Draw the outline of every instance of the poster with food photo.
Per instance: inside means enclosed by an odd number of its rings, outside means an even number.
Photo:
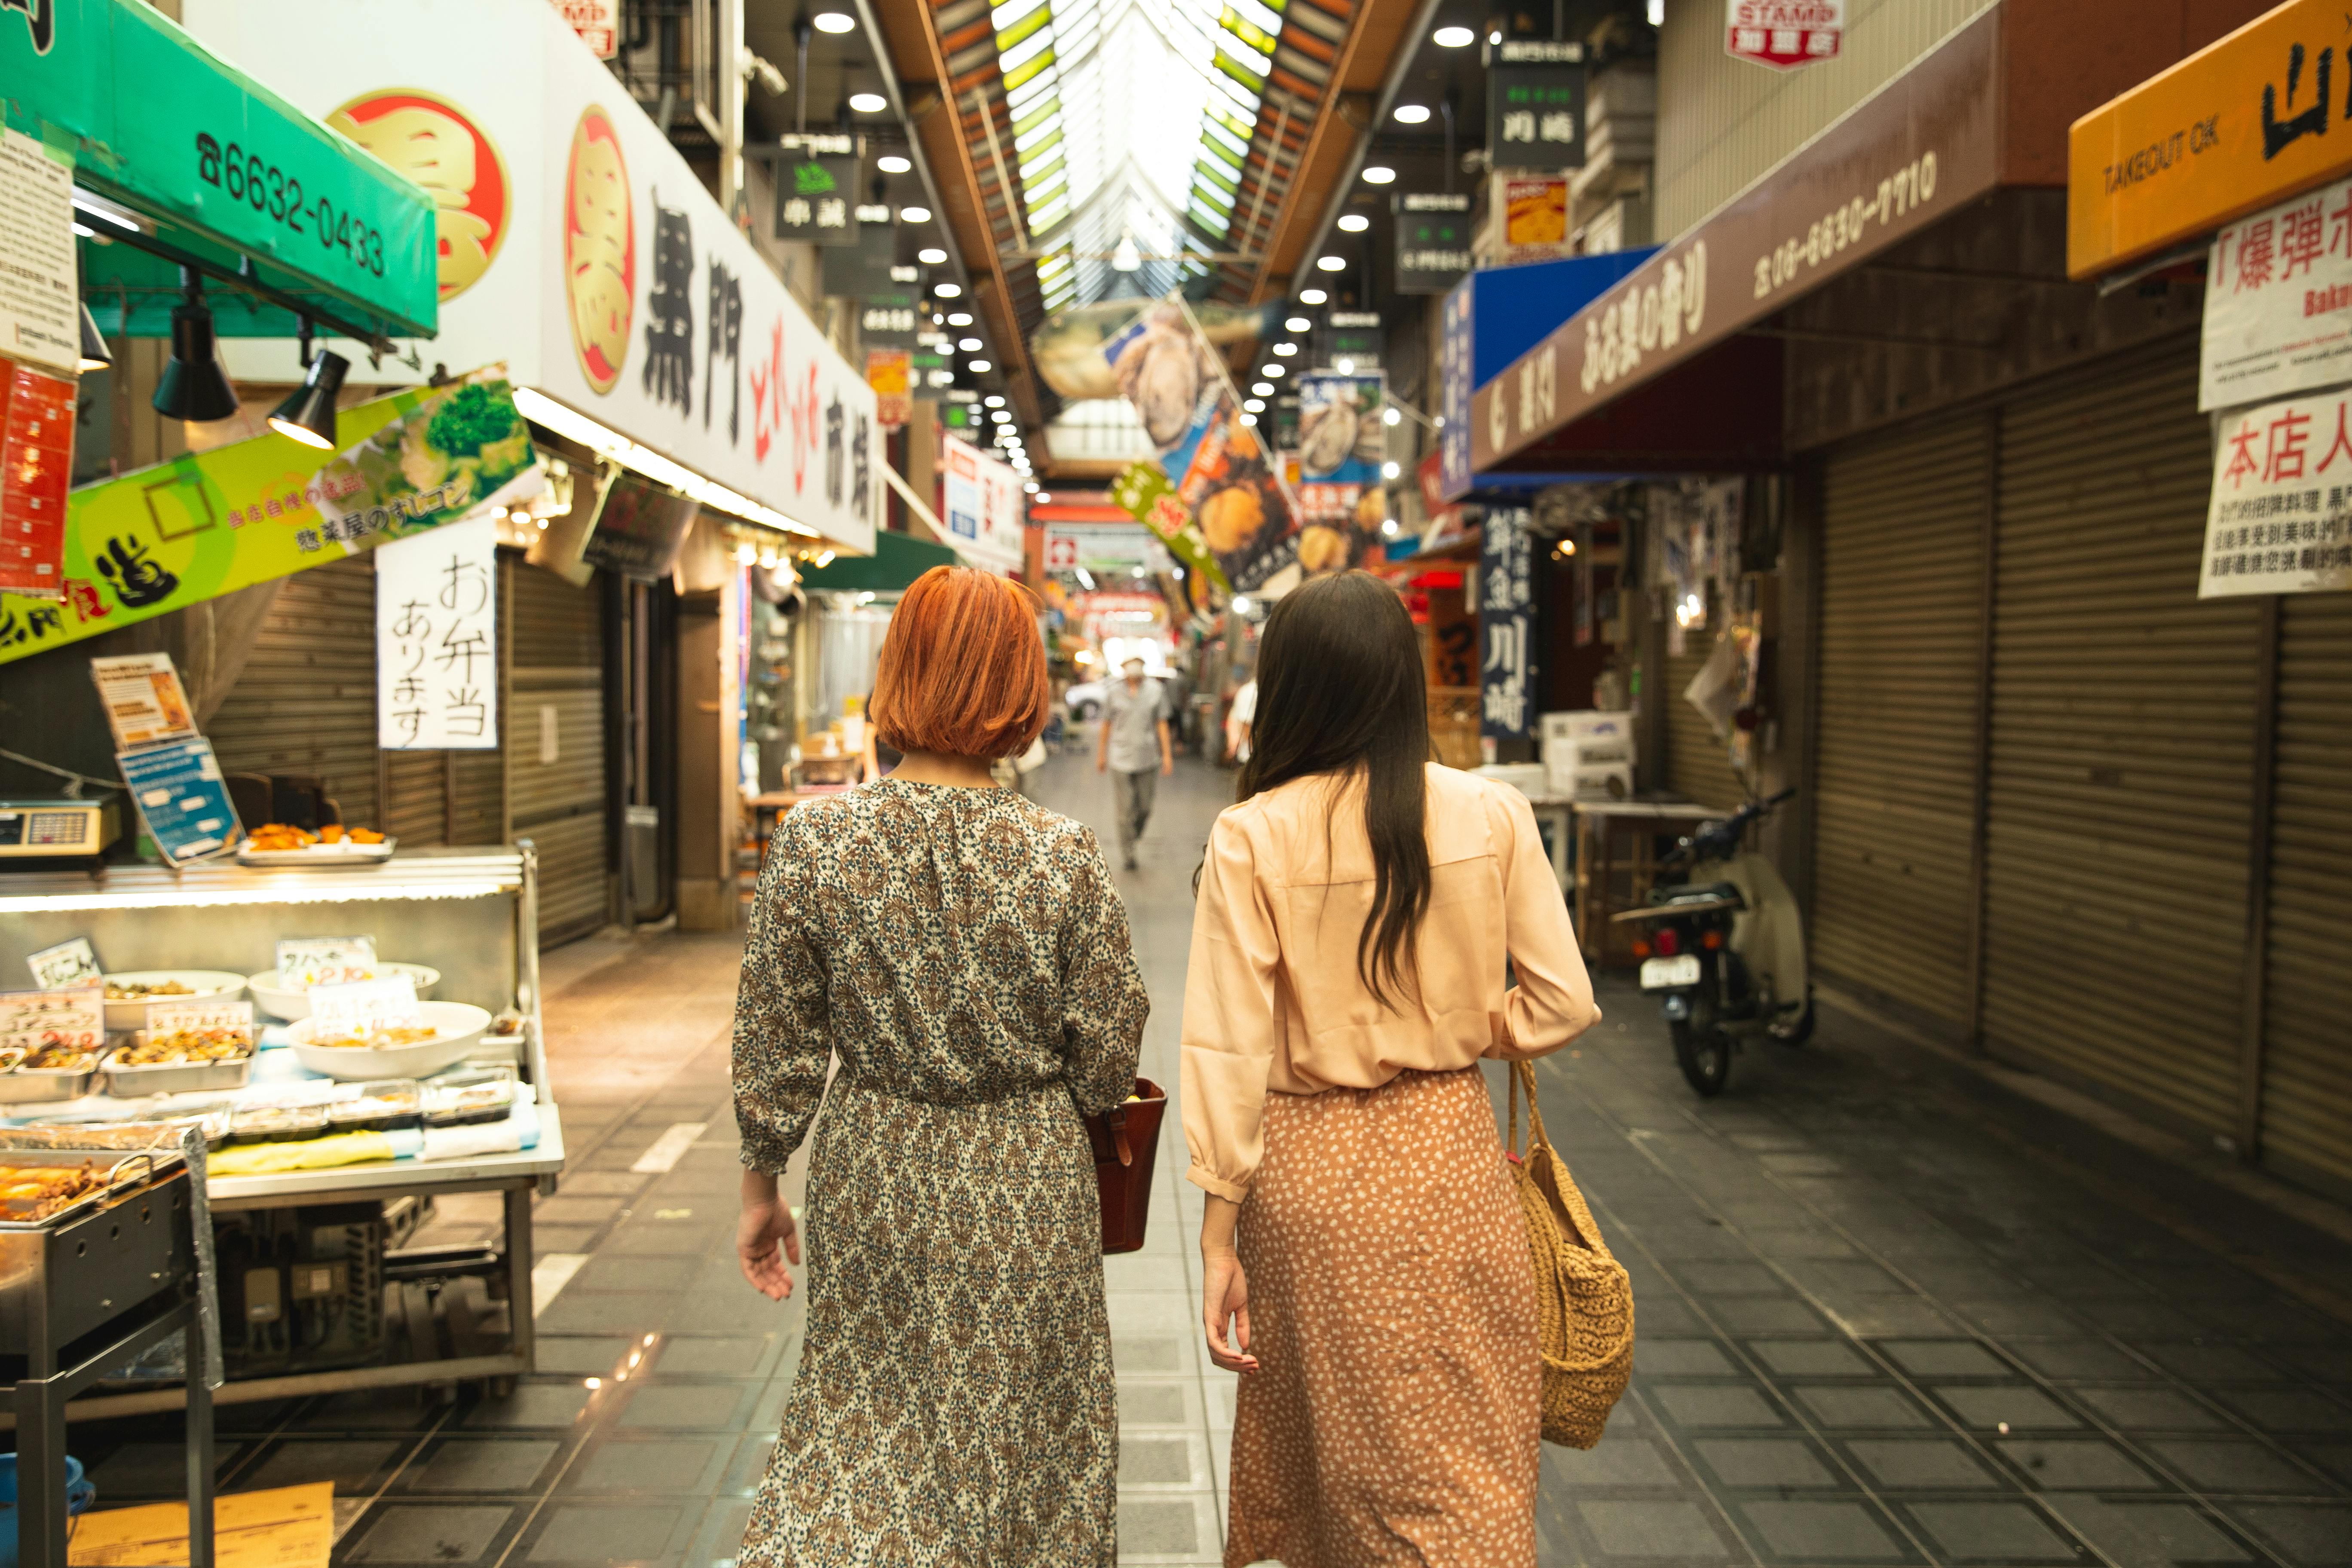
[[[1303,375],[1298,382],[1300,406],[1297,462],[1301,524],[1297,560],[1307,574],[1341,570],[1382,554],[1381,525],[1387,513],[1381,469],[1385,455],[1385,378],[1380,374],[1318,372]]]
[[[1252,592],[1299,559],[1297,521],[1283,496],[1265,447],[1253,428],[1240,425],[1229,398],[1215,412],[1193,450],[1177,489],[1222,571],[1236,592]]]

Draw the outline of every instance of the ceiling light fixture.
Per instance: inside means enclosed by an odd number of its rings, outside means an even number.
[[[983,400],[984,406],[991,409],[1001,409],[1004,407],[1006,401],[1003,396],[997,395],[991,395]]]
[[[1383,479],[1392,480],[1401,476],[1401,465],[1395,459],[1383,462],[1381,470]]]
[[[933,266],[943,265],[948,259],[948,254],[942,247],[928,247],[919,250],[918,259],[921,264]]]
[[[1040,490],[1036,496],[1037,501],[1042,504],[1050,503],[1053,498],[1050,493]]]
[[[1499,45],[1502,40],[1502,32],[1498,29],[1490,29],[1487,35],[1487,41],[1490,46]]]
[[[871,92],[853,93],[848,100],[851,110],[862,113],[879,113],[888,109],[888,100],[882,95]]]
[[[1301,291],[1298,298],[1302,304],[1311,307],[1324,305],[1329,297],[1326,291],[1318,288],[1310,288]]]
[[[1397,105],[1393,111],[1393,118],[1402,124],[1417,125],[1426,122],[1431,117],[1432,112],[1428,106],[1417,103],[1405,103]]]
[[[280,404],[268,417],[269,426],[278,434],[320,449],[332,451],[340,447],[336,401],[349,369],[349,362],[332,352],[319,350],[311,358],[304,383]]]
[[[1307,317],[1295,316],[1287,319],[1284,323],[1286,331],[1297,333],[1305,333],[1310,331],[1313,324]]]
[[[984,342],[980,338],[968,336],[959,340],[958,348],[966,353],[981,352],[984,347]]]
[[[1254,414],[1263,412],[1265,405],[1261,398],[1253,397],[1245,400],[1243,405],[1244,411]]]
[[[969,312],[958,311],[948,314],[945,319],[945,325],[961,328],[971,326],[973,319]]]
[[[837,11],[820,12],[812,18],[814,26],[819,31],[830,34],[845,34],[855,30],[856,24],[852,16]]]
[[[1449,48],[1465,47],[1473,42],[1475,36],[1470,27],[1456,25],[1437,28],[1432,36],[1432,40],[1440,47]]]
[[[1238,422],[1244,426],[1255,426],[1258,422],[1255,415],[1245,412],[1238,416]]]
[[[952,299],[960,297],[963,291],[960,284],[943,281],[934,285],[932,290],[934,295],[941,299]]]
[[[974,374],[989,373],[993,367],[990,361],[982,359],[975,359],[968,362],[968,367]]]
[[[1345,356],[1336,359],[1333,367],[1338,374],[1344,375],[1354,374],[1356,363],[1353,358]]]
[[[899,209],[899,216],[901,221],[911,224],[920,224],[929,222],[932,216],[930,210],[919,205],[909,205]]]
[[[1395,406],[1384,408],[1382,416],[1384,425],[1392,426],[1402,423],[1402,413]]]
[[[1261,381],[1253,384],[1250,390],[1254,397],[1264,398],[1274,396],[1276,389],[1270,383]]]
[[[171,313],[171,355],[163,368],[152,400],[153,409],[167,417],[196,421],[218,420],[237,412],[237,396],[217,361],[213,316],[205,300],[201,275],[189,268],[182,268],[183,300]]]
[[[1326,255],[1318,258],[1317,265],[1318,269],[1327,272],[1338,272],[1345,269],[1347,266],[1346,258],[1332,255]]]
[[[1298,344],[1289,342],[1280,342],[1273,345],[1272,351],[1276,355],[1286,357],[1296,354],[1298,351]]]
[[[1110,266],[1116,271],[1122,273],[1133,273],[1140,270],[1142,258],[1130,231],[1123,231],[1110,258]]]
[[[1337,220],[1337,226],[1345,233],[1361,233],[1370,227],[1370,218],[1363,214],[1349,213],[1340,216]]]
[[[911,172],[912,164],[908,158],[898,154],[883,154],[877,159],[877,167],[883,173],[892,174],[902,174]]]
[[[1368,184],[1385,184],[1392,183],[1397,177],[1394,168],[1383,165],[1370,165],[1361,170],[1361,176]]]
[[[1286,367],[1278,363],[1269,363],[1261,366],[1259,374],[1269,380],[1281,377],[1286,374]]]

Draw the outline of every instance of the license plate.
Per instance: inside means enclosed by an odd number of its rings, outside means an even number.
[[[1644,990],[1676,988],[1697,985],[1701,979],[1701,961],[1696,953],[1670,957],[1654,957],[1644,961],[1640,971],[1640,985]]]

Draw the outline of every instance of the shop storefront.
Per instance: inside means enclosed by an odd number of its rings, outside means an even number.
[[[17,401],[28,377],[68,378],[160,328],[173,346],[151,404],[169,420],[221,421],[239,406],[211,342],[224,316],[394,353],[393,339],[429,338],[436,321],[431,203],[376,163],[208,54],[143,5],[62,0],[0,14],[11,248],[0,648],[9,799],[0,810],[0,1159],[20,1170],[9,1222],[56,1234],[19,1252],[37,1327],[10,1331],[31,1375],[83,1396],[75,1415],[171,1409],[199,1366],[226,1367],[226,1400],[512,1376],[533,1368],[530,1197],[565,1162],[539,1011],[538,857],[490,830],[455,850],[400,843],[380,722],[457,734],[490,730],[512,701],[488,650],[503,628],[489,508],[528,512],[546,481],[507,382],[491,373],[362,401],[338,398],[339,361],[321,353],[263,434],[64,493],[70,452],[52,449],[47,414]],[[436,670],[400,710],[378,709],[376,580],[445,584],[438,644],[464,671]],[[397,1252],[436,1194],[502,1194],[504,1242],[439,1268]],[[28,1499],[63,1496],[64,1451],[48,1428],[26,1442],[27,1556],[50,1526]],[[257,774],[250,764],[292,729],[333,772]],[[74,1370],[99,1323],[140,1343],[138,1362]],[[191,1416],[192,1476],[209,1474],[210,1425]],[[138,1240],[151,1216],[189,1227],[169,1248]],[[106,310],[112,342],[79,308],[76,283]],[[266,831],[299,809],[322,832]],[[27,291],[28,257],[55,270]],[[82,330],[60,342],[52,310]],[[61,1532],[37,1554],[62,1561]]]
[[[1563,465],[1780,478],[1789,500],[1770,563],[1743,548],[1741,593],[1768,612],[1765,653],[1780,723],[1757,735],[1757,767],[1733,781],[1687,766],[1679,694],[1695,647],[1660,658],[1670,785],[1685,795],[1799,784],[1805,811],[1771,847],[1808,901],[1816,967],[1828,984],[1963,1045],[2043,1071],[2319,1185],[2352,1175],[2344,1114],[2325,1132],[2304,1106],[2346,1106],[2352,1077],[2314,1047],[2311,901],[2287,846],[2306,811],[2324,812],[2333,774],[2287,737],[2319,735],[2346,645],[2332,595],[2215,595],[2209,522],[2217,474],[2213,425],[2200,405],[2200,325],[2211,309],[2206,244],[2255,187],[2225,180],[2234,205],[2165,224],[2122,222],[2096,265],[2068,267],[2068,234],[2085,234],[2084,193],[2137,192],[2158,182],[2105,177],[2160,138],[2117,131],[2094,153],[2076,127],[2070,226],[2066,121],[2169,63],[2052,35],[2050,19],[2007,5],[1986,12],[1660,254],[1478,394],[1470,425],[1480,468]],[[2239,68],[2189,97],[2231,108],[2194,117],[2209,157],[2261,136],[2261,71],[2284,92],[2287,44],[2246,32],[2158,79]],[[2073,106],[2033,72],[2053,47],[2085,63]],[[1652,593],[1657,641],[1673,607]]]

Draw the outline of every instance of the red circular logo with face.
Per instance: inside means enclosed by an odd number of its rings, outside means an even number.
[[[593,104],[583,111],[575,128],[565,173],[564,281],[573,342],[582,371],[594,391],[604,395],[617,383],[628,352],[635,289],[634,216],[630,185],[619,136],[608,114]]]
[[[488,270],[511,226],[515,192],[500,151],[469,113],[446,99],[422,89],[396,88],[360,95],[331,113],[327,122],[430,195],[436,206],[438,298],[444,304],[463,292]]]

